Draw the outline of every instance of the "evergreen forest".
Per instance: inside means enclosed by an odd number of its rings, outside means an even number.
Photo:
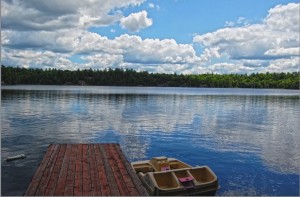
[[[267,88],[290,89],[299,89],[299,72],[289,73],[263,73],[241,74],[216,74],[212,73],[200,74],[179,75],[175,73],[173,74],[151,73],[146,71],[140,72],[130,69],[113,69],[95,70],[89,69],[72,71],[68,70],[49,69],[27,68],[22,68],[1,65],[1,85],[28,84],[51,85],[87,85],[110,86],[149,86],[172,87],[205,87],[228,88]]]

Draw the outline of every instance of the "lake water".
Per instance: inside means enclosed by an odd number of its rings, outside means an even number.
[[[218,177],[221,188],[216,195],[262,195],[277,196],[299,195],[299,151],[300,127],[299,90],[226,89],[186,88],[120,87],[45,86],[2,86],[1,127],[1,183],[2,195],[22,195],[27,188],[47,148],[50,143],[119,143],[128,160],[133,161],[149,159],[155,156],[161,156],[174,157],[192,165],[208,165]],[[3,161],[6,157],[25,153],[27,158],[9,162]]]

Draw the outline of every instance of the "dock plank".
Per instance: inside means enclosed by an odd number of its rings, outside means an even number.
[[[24,195],[27,196],[97,196],[147,196],[148,194],[129,163],[121,149],[119,144],[50,144],[48,149],[36,171],[29,186]]]
[[[91,176],[91,180],[92,186],[91,184],[92,190],[92,195],[95,196],[101,196],[100,182],[99,173],[98,173],[96,160],[95,147],[94,145],[90,145],[90,155],[89,159],[90,167]]]
[[[131,195],[138,196],[139,194],[132,181],[121,158],[117,149],[115,146],[111,146],[111,148],[112,152],[115,157],[115,161],[116,161],[118,169],[120,169],[120,175],[122,179],[122,181],[125,185],[125,189],[126,187],[128,192],[127,195]]]
[[[128,181],[134,185],[137,190],[139,194],[139,196],[147,196],[149,195],[146,190],[137,176],[130,163],[125,161],[127,161],[127,160],[121,149],[119,144],[118,143],[115,147],[117,152],[119,153],[120,158],[122,161],[124,165],[129,176],[128,179],[130,176],[131,182],[129,179]]]
[[[51,157],[54,151],[58,146],[51,144],[50,146],[49,144],[48,150],[44,156],[44,157],[37,170],[34,176],[33,177],[31,182],[26,192],[26,195],[30,196],[34,195],[43,176],[43,172],[44,172]]]
[[[42,177],[40,181],[36,191],[34,195],[43,196],[45,195],[46,188],[49,181],[49,177],[50,177],[54,167],[54,165],[58,156],[59,150],[60,150],[60,146],[56,146],[48,162],[44,171],[43,172]]]
[[[108,185],[110,189],[110,192],[112,196],[120,196],[119,190],[114,177],[112,169],[109,163],[110,158],[111,160],[111,155],[107,155],[106,151],[105,150],[105,144],[104,146],[100,146],[100,150],[103,156],[104,165],[105,173],[106,178],[107,176]]]
[[[104,196],[111,196],[110,190],[107,178],[105,171],[103,154],[101,152],[100,147],[99,145],[95,145],[95,151],[96,159],[98,174],[100,181],[100,187],[101,195]]]
[[[50,195],[60,196],[64,194],[64,189],[66,185],[67,175],[68,168],[70,159],[71,151],[72,146],[68,144],[66,147],[65,157],[64,157],[61,169],[57,182],[57,186],[54,191],[54,192],[55,193]]]
[[[119,190],[120,196],[128,196],[129,194],[128,189],[126,187],[125,183],[123,181],[120,170],[117,165],[116,158],[117,157],[111,149],[111,146],[106,146],[106,151],[110,156],[111,154],[111,159],[109,161],[110,165],[112,169],[115,180]]]
[[[83,179],[83,196],[90,196],[91,194],[91,175],[89,163],[89,147],[88,145],[84,145],[83,148],[83,175],[82,173]]]
[[[78,148],[77,151],[75,167],[75,174],[74,191],[74,196],[82,196],[82,192],[83,188],[82,183],[82,163],[83,145],[81,144],[79,144],[77,148]]]
[[[44,195],[49,196],[53,196],[59,175],[61,171],[61,168],[63,163],[64,157],[66,150],[67,145],[61,145],[60,151],[59,151],[57,159],[55,163],[54,164],[53,170],[50,177],[47,185],[46,190]]]
[[[66,184],[64,189],[64,193],[60,195],[70,196],[73,196],[74,188],[74,184],[76,168],[76,163],[78,148],[78,146],[72,145],[71,150],[71,152],[69,164],[67,173]]]

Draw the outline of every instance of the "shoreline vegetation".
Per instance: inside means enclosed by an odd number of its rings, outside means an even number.
[[[288,89],[299,89],[299,85],[300,77],[299,72],[287,73],[263,73],[241,74],[216,74],[212,73],[200,74],[190,74],[186,75],[180,74],[149,73],[146,71],[138,72],[132,69],[113,69],[95,70],[89,69],[72,71],[68,70],[46,69],[46,70],[35,68],[22,68],[1,65],[1,85],[8,85],[24,84],[37,85],[88,85],[111,86],[147,86],[170,87],[203,87],[226,88],[265,88]]]

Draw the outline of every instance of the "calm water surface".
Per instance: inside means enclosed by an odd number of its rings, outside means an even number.
[[[22,195],[26,190],[35,171],[50,143],[119,143],[129,161],[143,160],[162,155],[169,157],[174,157],[192,165],[209,165],[218,177],[221,188],[216,194],[221,195],[290,195],[299,196],[299,152],[300,126],[299,91],[283,90],[229,89],[183,88],[111,87],[42,86],[2,86],[1,127],[1,183],[2,195]],[[9,162],[3,161],[6,157],[23,153],[27,155],[26,159]]]

